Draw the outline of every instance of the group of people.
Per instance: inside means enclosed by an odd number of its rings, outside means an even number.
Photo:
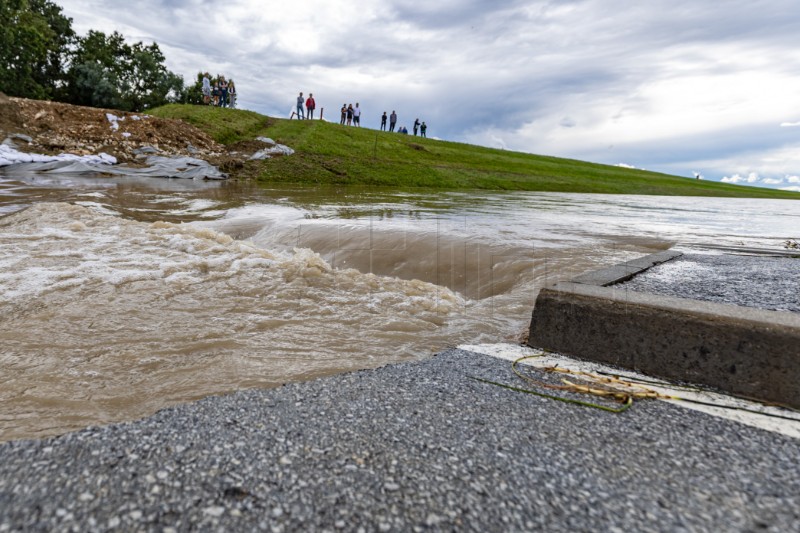
[[[296,112],[298,119],[313,119],[314,111],[316,107],[316,103],[311,92],[306,100],[303,98],[303,92],[300,92],[296,100],[297,104]],[[303,110],[305,105],[305,114]]]
[[[223,107],[235,108],[237,95],[234,80],[227,81],[224,76],[218,75],[216,81],[212,84],[210,75],[207,71],[203,76],[202,83],[202,88],[203,100],[206,105],[211,105]]]
[[[384,111],[381,117],[381,123],[380,128],[382,131],[386,131],[387,118],[389,122],[389,131],[391,132],[395,131],[397,120],[397,113],[393,110],[391,114],[387,117],[387,113]],[[413,133],[416,137],[419,131],[422,137],[426,137],[427,126],[424,121],[421,123],[418,117],[413,124]],[[408,130],[405,126],[401,126],[397,131],[403,134],[408,134]]]
[[[340,125],[353,125],[360,128],[360,122],[361,110],[357,101],[354,108],[353,104],[345,105],[344,103],[340,111]]]
[[[292,116],[296,113],[298,119],[313,119],[314,111],[316,107],[316,103],[311,92],[308,97],[304,99],[303,92],[300,92],[296,100],[296,110]],[[355,105],[351,104],[343,104],[340,111],[340,124],[343,125],[360,127],[361,110],[358,101]],[[387,128],[387,120],[389,125],[388,131],[394,132],[397,122],[397,112],[393,110],[390,116],[384,111],[381,117],[380,129],[385,132]],[[426,137],[427,127],[426,123],[416,118],[413,127],[413,135],[417,136]],[[408,134],[408,130],[403,126],[397,129],[397,133]]]

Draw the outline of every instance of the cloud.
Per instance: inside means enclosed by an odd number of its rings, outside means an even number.
[[[724,176],[720,181],[727,183],[736,183],[734,184],[742,183],[753,184],[763,180],[756,174],[758,173],[750,172],[746,177],[736,174],[730,177]]]
[[[746,179],[741,176],[737,174],[735,175],[730,177],[726,176],[722,177],[720,181],[724,183],[730,183],[737,184],[746,181]]]
[[[491,146],[502,149],[504,150],[508,148],[505,142],[502,138],[495,136],[492,137],[493,145]]]
[[[778,178],[762,177],[757,174],[759,173],[751,172],[745,177],[736,173],[731,177],[725,176],[720,179],[720,181],[725,183],[757,185],[762,184],[768,186],[772,186],[781,184],[785,181],[792,183],[800,183],[800,178],[793,176],[788,176],[784,179],[783,177]]]
[[[569,117],[564,117],[560,122],[561,127],[571,128],[576,126],[577,122],[573,119]]]
[[[782,127],[795,127],[800,126],[800,122],[784,122],[779,125]]]
[[[798,192],[800,192],[800,186],[788,186],[790,187],[786,187],[780,188],[780,190]]]

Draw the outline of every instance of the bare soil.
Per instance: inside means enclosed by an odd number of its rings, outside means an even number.
[[[134,150],[147,146],[158,149],[162,155],[180,155],[196,157],[208,160],[215,164],[238,165],[240,157],[233,157],[224,146],[218,143],[196,127],[178,120],[166,119],[115,110],[75,106],[67,104],[10,97],[0,93],[0,141],[14,134],[24,134],[34,139],[29,143],[15,139],[15,143],[21,151],[51,155],[62,153],[86,155],[104,152],[116,157],[120,163],[136,163],[137,155]],[[113,128],[106,114],[119,117],[118,130]]]

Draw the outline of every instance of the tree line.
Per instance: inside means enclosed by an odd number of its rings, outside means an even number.
[[[79,105],[110,108],[138,112],[168,103],[191,101],[194,91],[186,87],[182,77],[168,70],[164,64],[165,58],[156,42],[149,45],[139,42],[130,45],[117,31],[110,34],[92,30],[85,36],[79,36],[72,30],[72,19],[64,16],[61,7],[48,0],[0,0],[0,91],[8,95],[34,99],[54,100]]]

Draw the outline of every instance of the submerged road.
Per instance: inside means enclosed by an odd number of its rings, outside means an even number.
[[[167,409],[141,421],[85,430],[46,440],[13,441],[0,445],[0,531],[190,531],[409,531],[434,530],[492,531],[749,531],[800,531],[800,441],[661,402],[640,402],[621,415],[517,393],[470,379],[469,375],[514,384],[508,361],[452,349],[431,359],[331,377],[269,390],[246,391]]]

